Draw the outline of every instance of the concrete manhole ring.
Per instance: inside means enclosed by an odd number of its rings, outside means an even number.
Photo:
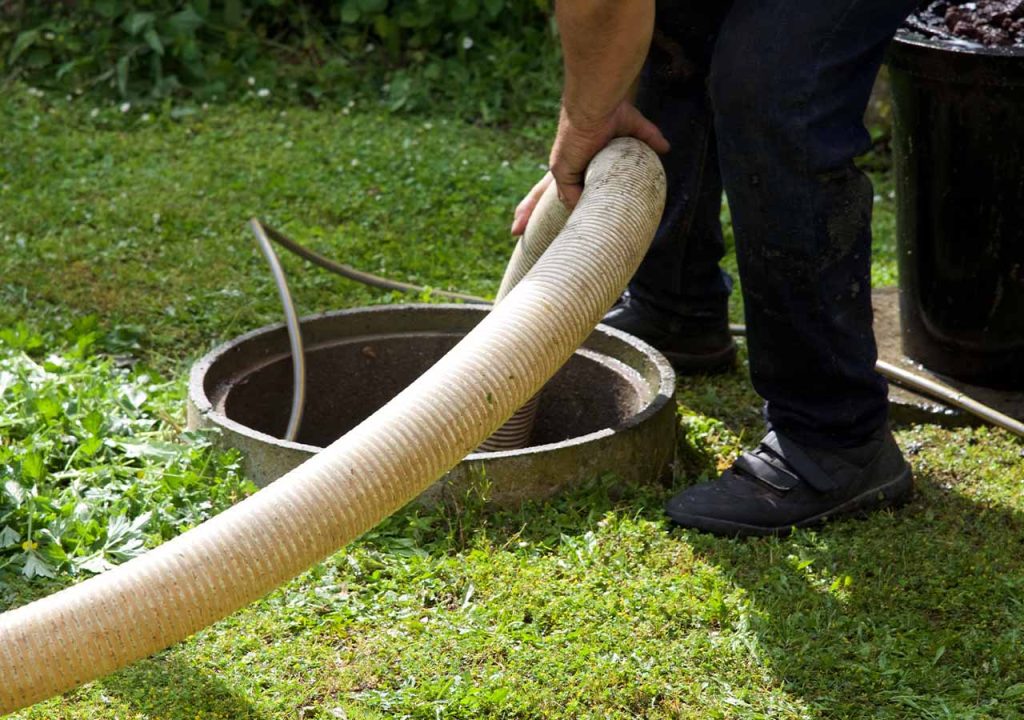
[[[292,373],[287,334],[283,325],[268,326],[245,334],[214,349],[192,367],[188,401],[189,428],[216,427],[224,445],[240,449],[248,476],[261,486],[268,485],[368,417],[437,361],[487,314],[485,306],[453,305],[393,305],[350,309],[302,318],[301,325],[306,354],[307,399],[301,431],[296,442],[282,440],[291,403]],[[647,344],[611,328],[600,325],[544,389],[530,448],[471,454],[424,494],[424,499],[435,499],[446,485],[456,493],[483,478],[490,502],[508,507],[527,499],[540,499],[608,472],[626,483],[645,482],[669,473],[676,447],[675,374],[665,358]]]

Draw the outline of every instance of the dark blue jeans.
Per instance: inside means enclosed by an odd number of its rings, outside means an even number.
[[[885,49],[901,20],[917,6],[917,0],[736,0],[705,4],[694,0],[666,0],[658,3],[655,37],[640,83],[637,105],[663,131],[673,148],[663,159],[669,184],[666,211],[652,247],[630,285],[630,293],[697,323],[721,318],[732,283],[718,264],[725,251],[719,219],[724,188],[731,212],[744,299],[752,380],[764,403],[768,424],[791,438],[822,448],[857,445],[887,421],[886,383],[873,369],[876,356],[870,299],[870,223],[873,191],[869,180],[852,162],[871,145],[862,118]]]

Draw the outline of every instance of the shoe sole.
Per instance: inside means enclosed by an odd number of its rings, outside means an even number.
[[[678,525],[720,536],[733,537],[756,536],[785,536],[791,533],[793,529],[817,526],[841,517],[865,515],[872,511],[903,506],[913,495],[913,483],[911,467],[907,466],[897,478],[885,484],[860,494],[825,512],[786,526],[772,527],[752,525],[692,514],[677,512],[667,512],[670,519]]]
[[[734,342],[717,352],[706,354],[692,354],[662,350],[661,352],[680,375],[709,375],[726,373],[735,369],[738,349]]]

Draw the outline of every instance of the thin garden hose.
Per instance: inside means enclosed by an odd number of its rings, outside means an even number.
[[[428,292],[469,302],[492,304],[484,298],[457,292],[438,291],[407,283],[398,282],[344,265],[318,254],[276,230],[254,219],[250,222],[274,274],[287,316],[294,313],[287,298],[287,285],[276,258],[266,239],[267,235],[283,247],[326,270],[374,287],[409,292]],[[553,241],[566,222],[569,214],[557,197],[556,187],[552,184],[541,198],[535,211],[537,221],[531,222],[517,243],[502,280],[495,302],[500,302],[527,273]],[[534,396],[477,449],[488,452],[522,448],[528,445],[540,400],[540,392]],[[303,372],[295,372],[293,386],[293,398],[304,396],[305,377]],[[297,406],[293,403],[289,429],[295,416]],[[288,323],[289,338],[293,337],[292,325]],[[295,342],[291,352],[295,356]],[[295,436],[286,436],[289,441]]]
[[[348,265],[336,262],[296,242],[280,231],[268,225],[261,223],[268,237],[291,252],[315,265],[331,272],[363,284],[381,289],[415,293],[426,293],[440,297],[472,303],[491,304],[489,300],[473,295],[430,288],[409,283],[398,281],[356,269]]]
[[[617,138],[590,163],[581,201],[547,252],[514,289],[456,347],[405,390],[353,430],[274,483],[190,531],[110,571],[42,599],[0,615],[0,714],[11,712],[107,674],[180,641],[260,597],[347,544],[419,494],[496,430],[567,361],[628,283],[650,244],[664,206],[665,180],[659,157],[641,141]]]
[[[305,355],[302,342],[300,326],[283,269],[262,225],[257,219],[253,218],[250,222],[250,227],[269,266],[283,306],[293,365],[293,392],[288,424],[284,438],[289,441],[295,441],[300,428],[305,400]]]
[[[1024,438],[1024,423],[996,410],[965,394],[954,391],[925,377],[879,359],[875,366],[876,371],[888,380],[906,389],[964,411],[985,422]],[[315,256],[331,264],[316,263],[334,272],[332,266],[351,269],[347,266],[340,265],[315,254],[267,227],[268,233],[274,240],[284,239],[283,245],[304,257]],[[417,292],[427,292],[427,288],[401,283],[357,271],[358,275],[374,278],[373,286]],[[731,334],[738,337],[746,337],[746,326],[741,324],[729,324]],[[488,303],[487,299],[476,296],[452,293],[465,301]],[[360,282],[366,282],[363,278],[346,271],[345,276]],[[514,418],[509,421],[510,429],[521,436],[523,431],[512,426]],[[526,251],[517,244],[516,253]],[[547,222],[557,221],[557,215],[547,216],[553,218]],[[493,449],[485,443],[481,449]],[[557,211],[557,207],[548,209]],[[502,446],[508,441],[502,440]]]

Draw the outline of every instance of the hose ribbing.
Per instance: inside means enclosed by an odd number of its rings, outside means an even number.
[[[637,140],[616,139],[591,164],[580,204],[547,252],[519,284],[459,345],[397,397],[349,433],[276,482],[196,528],[107,573],[0,616],[0,713],[10,712],[109,673],[175,643],[258,598],[350,542],[416,496],[482,442],[555,373],[583,341],[632,276],[654,234],[664,203],[664,176],[658,156]]]
[[[503,276],[495,302],[502,301],[526,275],[555,239],[568,220],[569,212],[557,197],[557,185],[552,182],[539,200],[527,229],[517,243]],[[507,421],[480,445],[479,451],[488,452],[521,448],[527,446],[535,423],[541,392],[534,395]]]

